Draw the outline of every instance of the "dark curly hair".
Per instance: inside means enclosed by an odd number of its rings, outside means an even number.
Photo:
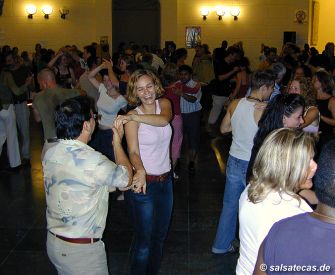
[[[59,139],[75,139],[80,136],[81,132],[83,128],[83,123],[90,120],[91,116],[92,106],[92,101],[87,97],[82,96],[78,96],[67,100],[62,103],[56,107],[55,116],[55,122],[57,137]]]
[[[301,95],[297,94],[278,94],[274,99],[269,102],[260,119],[258,123],[258,130],[254,138],[254,145],[252,149],[251,157],[249,163],[247,173],[247,182],[251,174],[252,168],[257,154],[261,146],[268,135],[273,131],[280,128],[284,128],[283,121],[283,116],[289,117],[299,108],[305,109],[305,100]]]

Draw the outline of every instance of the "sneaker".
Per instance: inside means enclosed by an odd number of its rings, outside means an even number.
[[[225,255],[232,254],[238,252],[238,248],[237,248],[232,245],[231,245],[229,249],[225,251],[223,251],[223,250],[212,247],[212,253],[214,254]]]
[[[122,192],[117,198],[116,200],[119,201],[123,201],[124,199],[124,193]]]

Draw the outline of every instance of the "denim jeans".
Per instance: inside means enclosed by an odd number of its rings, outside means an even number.
[[[223,207],[221,212],[220,219],[213,246],[212,247],[212,253],[224,253],[231,249],[233,240],[235,239],[237,218],[238,213],[239,201],[240,196],[246,186],[246,173],[248,165],[248,161],[241,160],[229,155],[226,172],[226,181],[223,202]]]
[[[163,243],[166,237],[170,223],[173,203],[173,192],[171,175],[169,178],[162,182],[147,182],[147,187],[146,194],[140,193],[138,194],[131,191],[126,191],[126,200],[129,201],[132,216],[133,224],[135,228],[135,242],[133,248],[133,254],[131,266],[131,274],[158,274],[160,266],[162,253]]]

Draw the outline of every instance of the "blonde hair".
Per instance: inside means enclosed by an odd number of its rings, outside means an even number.
[[[140,77],[145,76],[145,75],[151,78],[153,82],[155,88],[156,94],[156,98],[160,97],[164,94],[164,90],[160,81],[158,77],[152,72],[148,70],[136,70],[130,77],[128,82],[127,91],[127,98],[130,105],[137,106],[141,105],[141,102],[137,95],[136,86],[137,83]]]
[[[249,200],[254,203],[262,202],[271,191],[279,192],[280,196],[285,193],[299,200],[299,196],[295,193],[299,190],[300,185],[306,181],[311,158],[314,156],[314,139],[311,135],[300,130],[283,128],[274,131],[267,136],[256,157],[253,168],[248,193]]]

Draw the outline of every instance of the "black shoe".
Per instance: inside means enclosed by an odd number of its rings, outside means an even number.
[[[188,167],[189,174],[190,173],[192,174],[195,173],[195,165],[194,161],[190,161]]]
[[[23,158],[22,161],[22,166],[26,167],[30,167],[31,165],[30,159],[28,158]]]
[[[11,174],[15,174],[20,172],[22,167],[20,164],[19,166],[13,167],[9,167],[2,169],[1,168],[1,172],[3,172]]]

